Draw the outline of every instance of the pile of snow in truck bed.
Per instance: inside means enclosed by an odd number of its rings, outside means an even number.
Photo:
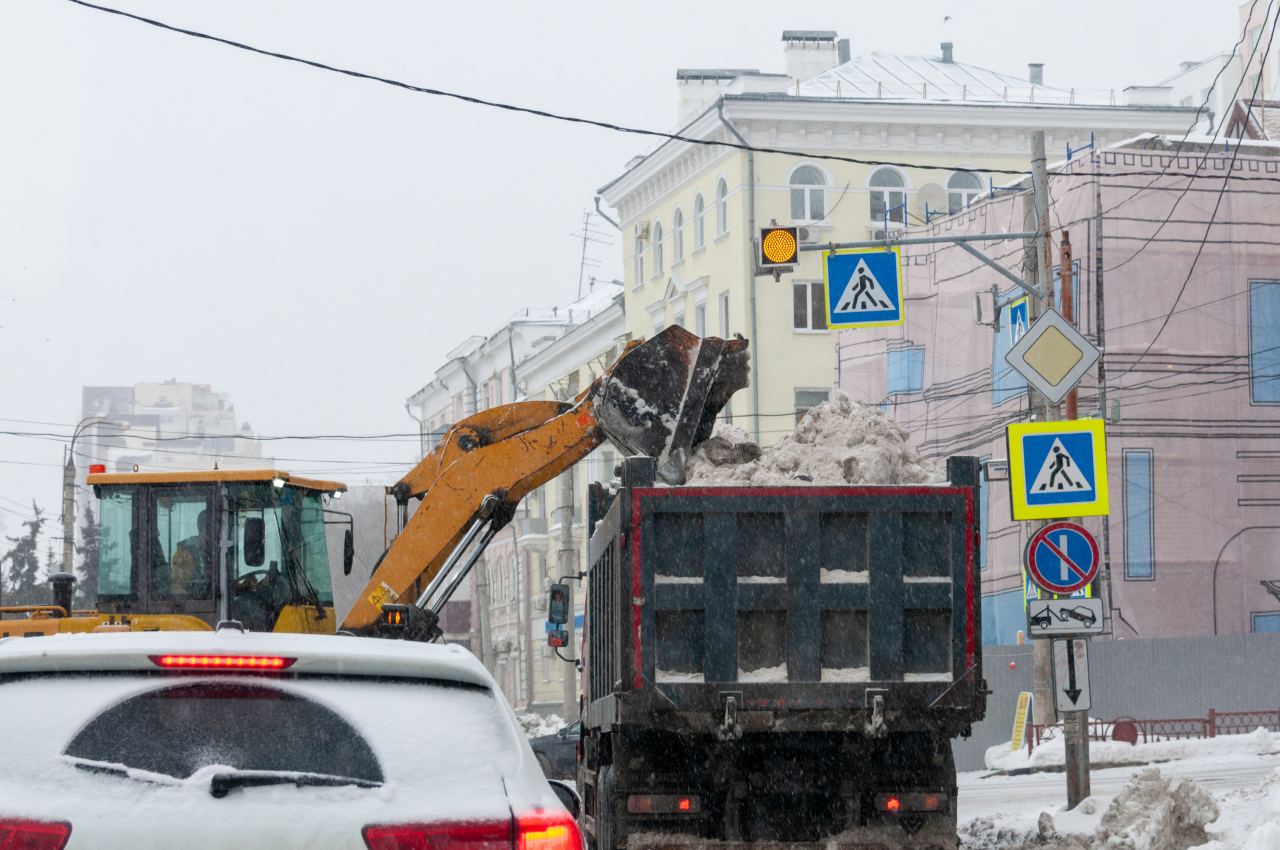
[[[712,437],[696,448],[688,462],[686,484],[715,486],[876,485],[932,484],[946,481],[945,471],[907,445],[909,433],[883,411],[855,401],[838,389],[831,400],[817,405],[804,416],[792,433],[767,450],[762,450],[741,427],[719,424]]]

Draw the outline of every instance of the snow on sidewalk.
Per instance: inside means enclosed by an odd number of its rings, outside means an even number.
[[[1092,795],[1070,812],[1065,808],[1065,777],[1061,772],[1008,775],[974,772],[960,775],[960,830],[962,850],[1021,850],[1032,847],[1047,850],[1280,850],[1280,735],[1260,729],[1251,734],[1137,745],[1090,742]],[[1123,763],[1148,759],[1164,762],[1157,767],[1098,767],[1095,752]],[[1003,753],[992,751],[988,763],[1015,768],[1030,766],[1024,748],[1020,760],[1008,759],[1007,744]],[[1060,741],[1055,762],[1048,743],[1035,751],[1048,750],[1044,765],[1062,764]],[[1111,748],[1123,747],[1118,756]]]
[[[1158,741],[1133,745],[1123,742],[1090,740],[1089,745],[1089,760],[1092,765],[1150,763],[1204,756],[1220,757],[1280,754],[1280,733],[1272,733],[1259,726],[1253,733],[1221,736],[1210,739],[1189,739]],[[1008,771],[1054,767],[1065,765],[1065,742],[1059,736],[1038,745],[1032,753],[1026,746],[1016,751],[1010,751],[1011,741],[994,746],[985,751],[985,764],[989,769]]]
[[[552,714],[546,717],[531,713],[517,713],[516,717],[522,727],[527,738],[531,739],[556,733],[566,725],[565,721],[558,715]]]

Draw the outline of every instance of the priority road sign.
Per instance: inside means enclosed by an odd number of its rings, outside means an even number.
[[[1100,420],[1073,420],[1011,424],[1006,431],[1010,469],[1012,518],[1016,521],[1077,516],[1105,515],[1109,512],[1104,421]]]
[[[1091,708],[1091,699],[1088,669],[1088,640],[1067,638],[1053,641],[1055,705],[1060,712],[1073,712],[1086,711]]]
[[[853,328],[904,324],[904,306],[900,248],[874,249],[823,252],[824,279],[827,307],[827,323],[830,328]]]
[[[1097,575],[1100,559],[1097,541],[1081,526],[1068,522],[1055,522],[1041,529],[1032,536],[1027,547],[1025,559],[1029,577],[1041,588],[1051,593],[1065,595],[1070,594],[1088,585]]]
[[[1053,405],[1061,402],[1100,357],[1101,351],[1076,330],[1074,326],[1051,307],[1038,318],[1005,356],[1005,360]]]
[[[1032,638],[1077,636],[1099,634],[1104,629],[1102,600],[1098,598],[1075,599],[1074,598],[1037,600],[1028,602],[1028,636]]]

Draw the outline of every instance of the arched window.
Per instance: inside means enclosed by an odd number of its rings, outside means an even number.
[[[653,244],[653,253],[654,275],[660,275],[663,271],[664,267],[663,256],[663,247],[662,243],[663,235],[663,231],[661,223],[655,220],[653,227],[652,246]]]
[[[683,214],[681,210],[677,208],[674,213],[673,220],[673,239],[674,261],[678,263],[684,260],[684,256],[683,226],[684,224]]]
[[[978,176],[970,172],[957,172],[950,177],[947,184],[948,192],[948,212],[952,214],[959,212],[968,207],[982,192],[982,183]]]
[[[697,194],[694,200],[694,233],[695,251],[702,249],[705,245],[705,203],[702,194]]]
[[[818,221],[825,218],[825,179],[823,173],[813,166],[803,165],[796,169],[790,177],[791,193],[791,221]]]
[[[718,181],[716,189],[717,234],[721,235],[727,232],[728,222],[727,197],[727,183],[723,178]]]
[[[639,287],[643,285],[644,281],[644,261],[643,256],[644,244],[642,239],[636,238],[633,244],[633,255],[635,274],[635,287]]]
[[[903,224],[905,219],[905,190],[905,182],[901,174],[890,168],[883,168],[873,173],[869,182],[870,190],[870,216],[873,224],[884,221],[887,208],[889,211],[889,222]]]

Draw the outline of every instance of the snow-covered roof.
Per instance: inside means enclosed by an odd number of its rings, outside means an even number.
[[[911,100],[1040,103],[1051,104],[1110,105],[1110,98],[1036,85],[1028,80],[957,62],[944,62],[939,58],[875,52],[863,55],[801,83],[799,87],[799,96]]]

